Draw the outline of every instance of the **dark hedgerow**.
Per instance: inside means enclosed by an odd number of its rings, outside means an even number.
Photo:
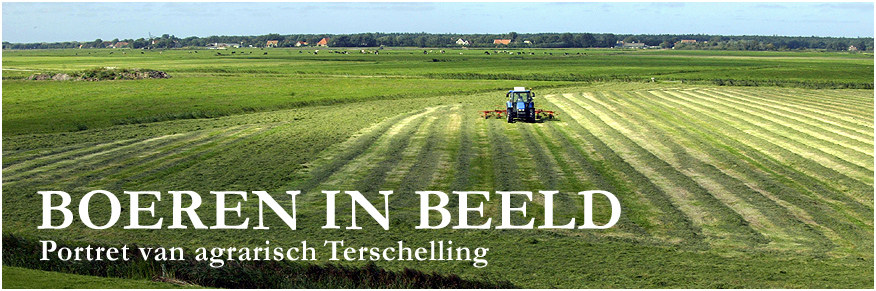
[[[220,288],[348,288],[352,289],[373,288],[424,288],[428,289],[449,288],[481,289],[518,288],[508,281],[475,281],[463,279],[454,274],[444,275],[433,272],[432,274],[406,268],[402,271],[389,271],[378,267],[372,263],[362,267],[354,267],[330,264],[320,265],[299,262],[281,261],[268,261],[250,262],[228,261],[222,268],[211,268],[208,262],[195,261],[190,255],[185,261],[164,261],[144,260],[135,254],[129,261],[87,261],[67,262],[56,260],[40,261],[41,247],[39,239],[7,234],[3,234],[3,265],[42,270],[94,276],[152,280],[174,282],[180,281],[202,286]],[[74,248],[90,245],[94,248],[119,246],[98,245],[79,242],[64,242],[56,241],[58,248],[65,247]],[[130,249],[134,250],[139,247],[133,244]]]

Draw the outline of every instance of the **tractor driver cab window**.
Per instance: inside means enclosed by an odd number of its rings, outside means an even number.
[[[513,93],[512,96],[512,100],[516,101],[517,102],[526,102],[527,100],[526,95],[528,94],[524,93]]]

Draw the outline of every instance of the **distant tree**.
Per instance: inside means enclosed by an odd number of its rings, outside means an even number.
[[[639,41],[638,37],[634,36],[628,36],[623,40],[625,44],[626,43],[630,43],[639,42]]]
[[[518,33],[511,31],[508,35],[508,39],[509,39],[513,42],[517,39],[518,35]]]

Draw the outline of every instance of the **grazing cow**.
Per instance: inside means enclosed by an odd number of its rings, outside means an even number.
[[[263,56],[264,55],[267,55],[268,53],[269,52],[264,52]]]
[[[483,52],[487,55],[489,55],[491,54],[487,51]]]

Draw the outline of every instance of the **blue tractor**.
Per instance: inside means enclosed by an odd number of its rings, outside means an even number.
[[[506,95],[509,99],[507,103],[507,109],[506,114],[508,123],[512,123],[517,119],[523,120],[529,122],[535,122],[536,118],[536,111],[533,100],[534,94],[529,90],[527,90],[523,87],[515,87],[514,89],[509,91]]]

